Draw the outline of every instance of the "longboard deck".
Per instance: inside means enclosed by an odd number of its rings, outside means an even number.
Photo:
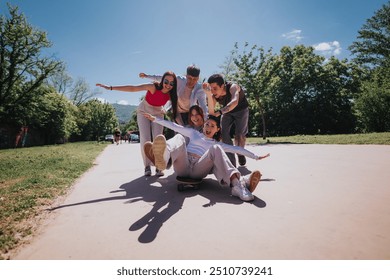
[[[193,189],[197,190],[199,189],[199,185],[202,181],[202,179],[197,179],[185,177],[177,176],[176,179],[178,183],[179,183],[177,187],[178,191],[183,191],[187,189]]]

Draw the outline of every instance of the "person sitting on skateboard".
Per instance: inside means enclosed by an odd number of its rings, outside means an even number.
[[[200,132],[202,132],[203,126],[205,121],[204,118],[203,109],[198,105],[194,105],[190,108],[186,127],[195,129],[196,130]],[[154,166],[155,162],[153,153],[152,149],[153,143],[150,141],[146,141],[143,147],[145,156],[151,161]],[[171,165],[172,161],[173,160],[169,159],[166,170],[167,168],[168,170]],[[168,142],[171,141],[175,141],[175,139],[170,139],[166,141]],[[186,143],[188,144],[189,140],[186,136]]]
[[[232,189],[231,193],[244,201],[250,201],[254,200],[253,192],[260,180],[261,176],[260,172],[256,171],[246,178],[248,182],[249,191],[245,180],[237,168],[233,166],[225,152],[237,153],[257,160],[267,158],[270,154],[263,156],[258,156],[251,152],[239,146],[234,146],[218,142],[216,139],[220,137],[220,127],[219,118],[213,116],[209,116],[203,127],[203,134],[193,129],[184,127],[172,122],[145,113],[144,115],[147,119],[180,133],[173,137],[167,142],[163,135],[158,135],[153,142],[152,149],[156,168],[162,170],[166,169],[169,158],[172,158],[173,167],[178,176],[196,179],[203,179],[210,173],[214,174],[219,182],[223,186],[230,186]],[[187,146],[184,135],[190,139]]]

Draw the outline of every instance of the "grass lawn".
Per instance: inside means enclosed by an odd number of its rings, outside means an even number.
[[[59,197],[65,194],[69,188],[83,173],[93,166],[94,159],[99,155],[106,146],[106,144],[99,144],[95,142],[81,142],[79,143],[70,143],[63,145],[59,145],[14,149],[4,150],[0,150],[0,259],[7,258],[6,254],[10,250],[16,247],[27,237],[33,232],[39,220],[41,214]]]
[[[261,138],[249,138],[247,141],[248,144],[289,144],[287,143],[296,144],[355,144],[359,145],[366,144],[390,145],[390,132],[386,132],[384,133],[355,134],[331,135],[299,135],[287,137],[270,137],[265,140]]]

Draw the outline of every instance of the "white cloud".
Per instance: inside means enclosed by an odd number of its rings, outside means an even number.
[[[117,104],[124,105],[129,105],[129,102],[125,100],[121,100],[117,102]]]
[[[291,31],[292,32],[282,34],[282,37],[286,38],[286,39],[297,43],[303,39],[304,37],[300,34],[302,34],[302,30],[295,29]]]
[[[334,41],[332,42],[324,42],[314,45],[313,46],[315,50],[325,56],[336,56],[341,54],[342,49],[339,42],[338,41]]]

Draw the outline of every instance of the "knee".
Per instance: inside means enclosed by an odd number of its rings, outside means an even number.
[[[218,144],[214,144],[210,149],[213,155],[214,154],[221,154],[223,151],[222,147]]]
[[[186,140],[184,136],[180,134],[176,134],[175,138],[176,137],[177,137],[179,141],[184,142],[186,142]]]

